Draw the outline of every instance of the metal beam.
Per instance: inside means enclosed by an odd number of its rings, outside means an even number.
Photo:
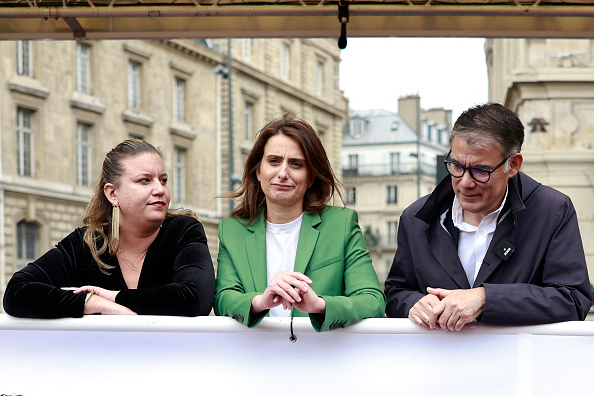
[[[175,6],[129,6],[107,7],[88,6],[50,7],[0,7],[0,39],[64,39],[81,38],[92,39],[137,38],[141,39],[182,37],[191,38],[226,37],[338,37],[340,33],[337,4],[317,5],[264,5],[228,6],[224,7],[185,5]],[[362,4],[352,3],[349,7],[348,37],[394,36],[441,37],[539,37],[594,38],[594,6],[492,5],[448,5]]]
[[[79,39],[84,39],[86,35],[85,31],[77,20],[76,18],[69,17],[65,17],[64,20],[72,30],[74,38]]]

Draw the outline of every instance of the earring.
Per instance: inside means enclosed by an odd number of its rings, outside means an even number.
[[[119,227],[120,209],[118,205],[113,205],[112,210],[112,211],[111,234],[113,239],[118,240],[119,238]]]

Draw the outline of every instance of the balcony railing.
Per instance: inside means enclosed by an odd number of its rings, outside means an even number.
[[[397,239],[396,235],[381,234],[371,233],[366,230],[363,233],[365,242],[367,247],[370,248],[378,247],[379,248],[396,248],[397,244]]]
[[[0,394],[29,396],[40,395],[210,395],[301,395],[305,394],[372,395],[565,395],[591,394],[591,362],[594,351],[594,322],[573,322],[527,327],[494,327],[471,325],[456,333],[424,330],[406,319],[369,319],[328,333],[315,333],[308,318],[295,318],[293,329],[298,341],[290,342],[290,318],[267,318],[256,328],[248,329],[230,318],[220,317],[87,316],[79,319],[29,320],[0,315]]]
[[[397,167],[396,167],[388,163],[374,164],[362,164],[355,168],[347,167],[342,168],[343,177],[368,176],[404,175],[417,174],[417,165],[415,161],[414,163],[407,163],[401,164]],[[425,163],[421,163],[421,172],[425,175],[435,176],[436,174],[435,164]]]

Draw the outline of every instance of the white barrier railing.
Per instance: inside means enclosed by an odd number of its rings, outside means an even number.
[[[78,319],[41,320],[19,319],[0,313],[0,395],[102,395],[279,395],[337,394],[341,395],[556,395],[591,394],[594,351],[594,322],[570,322],[538,326],[514,327],[494,327],[475,325],[456,333],[423,330],[406,319],[368,319],[342,329],[326,333],[315,333],[307,318],[294,318],[295,344],[289,341],[290,320],[286,318],[266,318],[257,328],[249,329],[226,317],[88,316]]]

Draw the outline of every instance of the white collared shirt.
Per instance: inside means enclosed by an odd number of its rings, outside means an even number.
[[[457,197],[455,195],[452,207],[452,218],[454,226],[460,230],[458,244],[458,255],[465,271],[470,285],[472,288],[494,234],[497,224],[497,220],[502,209],[506,201],[508,192],[506,187],[506,192],[503,200],[499,208],[482,219],[478,227],[467,223],[463,221],[463,211],[461,206]]]
[[[266,221],[266,254],[267,276],[268,285],[276,273],[286,271],[293,271],[301,225],[302,223],[303,213],[298,218],[288,223],[282,224],[276,224]],[[291,310],[284,310],[282,304],[270,309],[269,314],[271,317],[278,316],[291,316]]]

